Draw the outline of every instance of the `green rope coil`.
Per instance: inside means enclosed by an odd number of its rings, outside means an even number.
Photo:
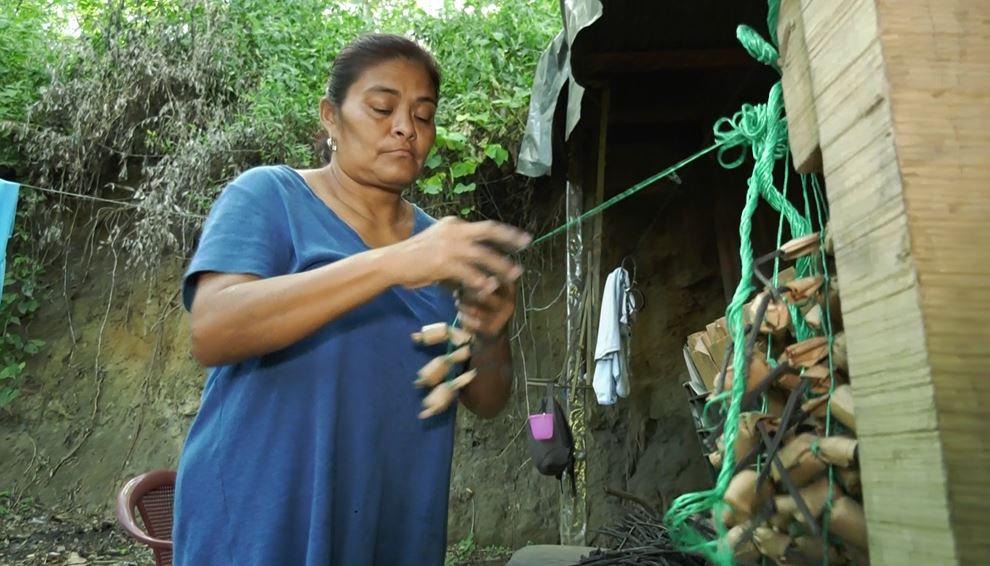
[[[777,162],[788,154],[787,129],[784,113],[782,86],[779,81],[771,87],[766,104],[745,105],[731,117],[718,120],[713,127],[715,138],[721,145],[717,155],[719,163],[726,168],[737,168],[745,162],[745,148],[749,147],[755,162],[747,184],[746,200],[740,219],[740,244],[741,278],[726,312],[726,318],[734,346],[732,362],[735,374],[731,390],[720,396],[721,401],[728,397],[728,407],[723,431],[724,451],[723,461],[714,487],[709,490],[686,494],[676,499],[665,517],[665,522],[671,530],[672,539],[683,549],[704,554],[711,561],[720,565],[733,565],[733,551],[727,544],[722,516],[725,505],[723,496],[731,480],[736,463],[734,450],[746,381],[744,305],[755,290],[752,284],[754,255],[751,241],[752,219],[761,197],[787,221],[792,239],[812,232],[812,226],[807,214],[801,214],[774,184],[774,170]],[[753,57],[779,71],[776,49],[749,26],[738,26],[737,38]],[[710,511],[719,536],[716,540],[708,540],[691,525],[691,518]],[[768,23],[772,39],[776,44],[776,23],[780,0],[768,0]],[[794,307],[796,331],[800,338],[810,333],[799,311]],[[811,260],[802,260],[797,265],[798,276],[806,275],[812,268]],[[731,160],[726,156],[730,150],[739,150],[739,155]]]
[[[736,32],[737,38],[753,58],[760,62],[765,64],[780,72],[778,61],[778,52],[776,48],[764,39],[752,28],[746,25],[738,25]],[[775,31],[776,25],[776,17],[779,12],[779,8],[776,9],[772,8],[769,10],[768,23],[771,32],[771,36],[776,44],[776,35]],[[771,5],[780,6],[775,0],[770,0]],[[773,24],[769,20],[771,16],[773,19]]]

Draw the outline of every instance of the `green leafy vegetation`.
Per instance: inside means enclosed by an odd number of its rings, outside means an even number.
[[[81,237],[113,248],[137,273],[152,274],[168,257],[184,257],[192,247],[194,234],[220,189],[241,171],[258,164],[286,163],[300,168],[320,165],[317,146],[322,142],[317,112],[332,60],[340,49],[363,32],[380,31],[408,34],[427,46],[439,61],[443,76],[436,145],[426,164],[426,172],[409,197],[433,214],[485,215],[494,188],[512,196],[529,181],[513,176],[513,151],[522,137],[531,83],[538,57],[561,27],[557,0],[446,0],[439,14],[426,13],[415,0],[296,0],[287,3],[270,0],[15,0],[0,15],[0,176],[67,193],[61,197],[33,192],[34,205],[19,209],[17,231],[8,247],[8,268],[0,314],[0,407],[17,397],[17,381],[28,359],[42,344],[30,338],[29,319],[42,300],[42,270],[66,252],[65,243]],[[76,198],[72,195],[112,200],[115,204]]]

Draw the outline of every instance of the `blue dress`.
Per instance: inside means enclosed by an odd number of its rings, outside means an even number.
[[[429,420],[417,419],[425,392],[412,386],[418,369],[446,348],[414,346],[409,334],[426,324],[454,319],[455,308],[451,292],[434,286],[420,289],[392,288],[286,349],[247,361],[209,369],[199,411],[190,429],[179,463],[173,534],[175,565],[425,566],[443,564],[446,541],[447,510],[456,405]],[[314,269],[369,249],[355,232],[315,196],[298,173],[283,165],[248,170],[227,186],[215,202],[183,282],[183,301],[190,308],[198,274],[206,271],[253,274],[264,278]],[[415,234],[435,221],[416,207]]]

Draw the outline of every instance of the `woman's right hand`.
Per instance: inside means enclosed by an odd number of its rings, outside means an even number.
[[[493,292],[501,282],[513,283],[522,273],[522,268],[503,254],[519,251],[529,244],[532,239],[530,235],[511,226],[491,221],[469,222],[447,216],[415,236],[387,248],[397,282],[405,287],[414,288],[427,286],[439,282],[452,282],[483,295]]]

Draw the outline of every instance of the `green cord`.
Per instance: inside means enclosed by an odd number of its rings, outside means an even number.
[[[755,162],[748,184],[746,202],[740,221],[740,239],[741,279],[726,313],[726,317],[735,347],[733,353],[734,378],[731,391],[718,396],[718,401],[729,400],[723,435],[725,450],[722,467],[713,489],[684,495],[675,500],[665,519],[676,545],[686,550],[703,553],[710,561],[720,565],[733,565],[733,552],[725,543],[725,526],[722,520],[723,495],[731,480],[735,465],[734,449],[746,379],[743,306],[754,290],[752,283],[754,256],[751,241],[752,218],[760,198],[782,215],[778,238],[782,237],[782,223],[786,219],[792,239],[812,233],[812,223],[807,212],[803,215],[786,199],[787,178],[782,191],[778,191],[773,182],[773,173],[776,162],[788,154],[786,122],[783,113],[782,87],[779,81],[772,86],[766,104],[745,105],[731,118],[722,118],[714,124],[715,139],[725,143],[718,154],[718,161],[724,168],[740,167],[745,160],[745,146],[749,146]],[[738,26],[736,36],[754,58],[778,70],[776,49],[748,26]],[[690,524],[691,517],[711,511],[719,536],[717,540],[708,540]],[[798,309],[792,306],[791,311],[798,340],[804,339],[811,333]],[[768,0],[768,24],[771,39],[776,43],[775,27],[780,0]],[[797,277],[807,276],[812,270],[812,259],[803,258],[796,263]],[[740,149],[734,160],[727,157],[730,149]],[[779,270],[779,264],[774,265],[774,274]]]
[[[725,145],[725,141],[720,140],[710,146],[705,148],[629,188],[569,221],[553,229],[532,241],[527,247],[520,251],[525,251],[543,242],[573,226],[601,213],[605,210],[613,206],[668,176],[692,162]]]
[[[825,436],[830,436],[832,432],[832,417],[831,404],[835,386],[834,366],[832,352],[834,340],[834,333],[831,322],[830,303],[830,280],[825,252],[824,235],[825,223],[822,212],[823,205],[820,190],[816,176],[811,176],[813,192],[820,231],[820,251],[824,281],[823,291],[825,296],[825,313],[824,326],[828,340],[828,361],[830,381],[829,399],[826,406]],[[834,489],[835,473],[834,466],[828,465],[828,489],[825,510],[823,514],[823,538],[826,544],[826,550],[824,558],[824,566],[828,566],[828,534]]]
[[[717,149],[717,161],[726,169],[739,168],[745,161],[745,147],[749,147],[755,161],[752,173],[748,180],[745,205],[740,218],[740,244],[741,278],[725,314],[734,346],[732,362],[736,369],[731,390],[714,397],[706,406],[728,400],[728,407],[723,434],[725,455],[714,489],[685,494],[676,499],[664,518],[675,544],[685,550],[701,553],[720,566],[730,566],[734,563],[733,552],[726,544],[726,528],[721,514],[725,506],[723,499],[736,463],[734,450],[746,380],[744,305],[754,290],[752,283],[754,255],[751,239],[752,219],[761,198],[780,214],[777,238],[778,249],[782,241],[783,223],[787,221],[792,239],[812,233],[811,213],[805,189],[805,214],[801,214],[787,199],[789,164],[786,120],[783,105],[782,86],[780,80],[771,87],[766,104],[745,104],[730,118],[720,118],[713,126],[715,143],[625,190],[595,207],[540,236],[518,253],[529,249],[623,201],[690,163]],[[753,57],[779,72],[776,27],[780,0],[768,0],[767,22],[773,45],[765,40],[753,29],[745,25],[737,26],[737,38]],[[691,517],[712,511],[718,538],[711,541],[691,525]],[[789,305],[797,339],[803,340],[812,334],[798,308]],[[773,172],[776,162],[783,158],[785,162],[783,190],[778,191],[773,182]],[[813,272],[813,258],[800,258],[796,263],[796,275],[799,279]],[[829,369],[833,374],[831,321],[826,299],[825,326],[829,341]],[[817,177],[811,177],[820,227],[823,221]],[[829,282],[822,239],[820,247],[827,296]],[[831,509],[833,470],[829,467],[829,498],[827,509]],[[830,401],[826,413],[826,436],[831,430]],[[739,149],[739,155],[729,161],[726,156],[733,149]],[[773,271],[775,284],[779,268],[779,260],[775,260]],[[802,186],[806,187],[806,176],[802,175]],[[827,541],[827,518],[825,528]]]
[[[519,254],[547,241],[551,238],[567,229],[603,212],[607,209],[649,187],[664,178],[717,149],[730,142],[723,140],[718,140],[713,144],[689,156],[644,180],[630,187],[577,217],[562,224],[530,242],[526,247],[511,255]],[[454,378],[454,371],[452,367],[445,378],[445,382],[450,383]],[[459,320],[459,312],[448,326],[457,327]],[[453,350],[453,345],[448,342],[447,355],[449,356]]]

